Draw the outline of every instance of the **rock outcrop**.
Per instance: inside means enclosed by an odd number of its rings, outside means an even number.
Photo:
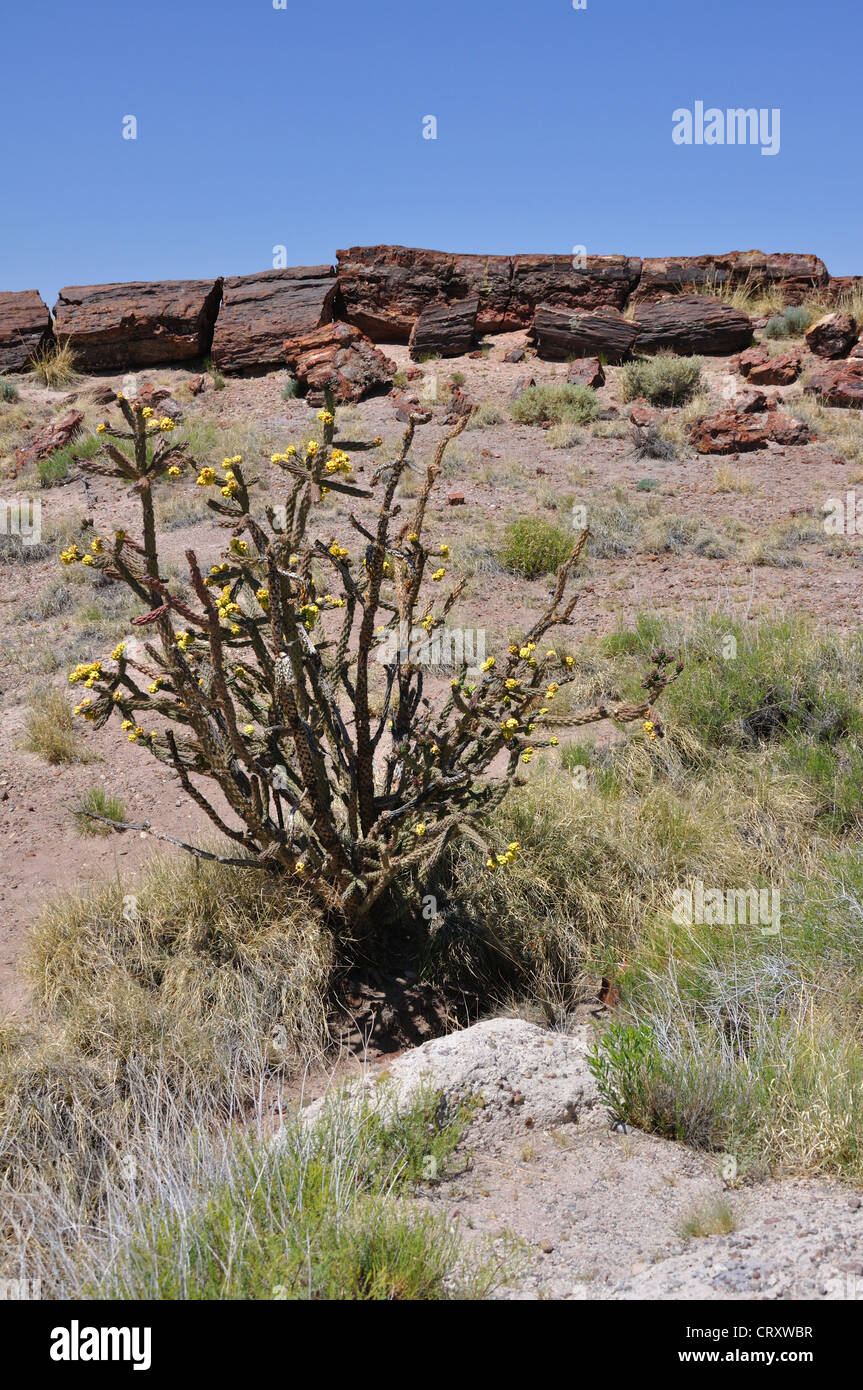
[[[0,373],[25,371],[32,357],[51,341],[51,318],[48,308],[36,290],[0,293]]]
[[[564,360],[571,356],[595,356],[602,354],[608,362],[621,362],[631,351],[639,330],[615,309],[605,308],[594,311],[573,311],[541,303],[537,308],[531,328],[531,335],[535,340],[538,356],[552,360]]]
[[[713,355],[732,354],[747,346],[752,341],[752,323],[746,314],[714,296],[701,294],[681,295],[639,305],[635,312],[633,323],[637,333],[636,351],[643,352],[671,351],[684,355],[700,354]]]
[[[396,364],[382,354],[365,334],[354,326],[340,321],[334,321],[284,343],[284,351],[288,366],[312,404],[323,404],[325,391],[329,385],[338,403],[356,402],[373,393],[390,389]]]
[[[478,296],[450,303],[435,304],[422,311],[415,321],[409,340],[411,357],[418,361],[423,355],[455,356],[466,354],[471,348],[475,332],[479,302]]]
[[[380,1106],[384,1114],[399,1113],[409,1106],[419,1093],[430,1087],[439,1092],[444,1113],[470,1101],[479,1101],[473,1112],[471,1138],[485,1145],[516,1135],[579,1124],[593,1117],[608,1125],[588,1063],[591,1033],[584,1024],[569,1033],[552,1033],[519,1019],[491,1019],[400,1053],[387,1067],[387,1085],[381,1085],[382,1077],[371,1074],[346,1086],[341,1103]],[[304,1123],[314,1123],[326,1111],[327,1097],[312,1102],[300,1112]]]
[[[572,257],[519,255],[512,258],[511,296],[507,317],[513,328],[529,326],[538,306],[542,304],[585,311],[608,307],[622,310],[639,281],[642,263],[639,258],[620,255],[597,255],[584,257],[584,268],[574,268]]]
[[[645,258],[636,296],[639,301],[657,299],[667,294],[686,293],[696,288],[708,286],[749,287],[756,290],[779,285],[787,303],[795,303],[816,289],[828,285],[830,277],[824,262],[813,254],[764,253],[756,250],[687,257]]]
[[[283,361],[283,349],[286,339],[294,339],[331,321],[337,283],[332,265],[270,270],[251,275],[227,278],[224,282],[222,304],[215,327],[212,348],[213,360],[222,371],[230,372],[275,366]]]
[[[55,332],[58,341],[70,341],[80,366],[88,370],[110,370],[188,360],[210,352],[223,281],[218,280],[148,282],[64,287],[54,308]]]
[[[377,342],[408,342],[415,319],[432,306],[478,298],[476,329],[478,333],[510,331],[528,326],[538,305],[543,302],[566,307],[590,309],[606,305],[621,308],[639,281],[641,259],[619,255],[585,257],[583,268],[574,268],[573,257],[532,255],[502,256],[463,255],[391,245],[376,245],[338,251],[339,313]]]

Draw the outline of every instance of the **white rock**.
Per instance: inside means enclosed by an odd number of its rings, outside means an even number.
[[[587,1064],[590,1030],[583,1026],[569,1034],[555,1033],[519,1019],[492,1019],[403,1053],[382,1071],[373,1072],[346,1087],[347,1095],[404,1108],[421,1088],[428,1085],[441,1092],[443,1100],[455,1103],[475,1095],[481,1102],[471,1126],[471,1142],[495,1142],[529,1130],[548,1130],[592,1116],[608,1122]],[[303,1109],[303,1119],[316,1120],[326,1102],[326,1096]]]

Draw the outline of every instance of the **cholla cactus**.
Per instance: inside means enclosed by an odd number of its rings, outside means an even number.
[[[183,602],[160,573],[152,484],[188,468],[184,446],[170,443],[172,422],[119,397],[127,433],[101,425],[104,453],[84,466],[131,481],[142,507],[142,540],[117,530],[111,539],[96,537],[88,554],[64,551],[64,563],[82,562],[125,582],[147,607],[133,622],[151,636],[139,661],[122,642],[106,659],[76,668],[69,678],[89,690],[75,712],[100,726],[114,715],[130,740],[173,768],[185,790],[241,852],[223,861],[294,875],[322,905],[336,929],[355,928],[398,875],[423,869],[455,835],[466,834],[483,845],[488,870],[504,870],[520,846],[490,846],[481,833],[483,819],[502,798],[522,764],[558,739],[542,730],[560,688],[574,678],[572,657],[561,658],[543,640],[548,629],[569,621],[577,599],[566,587],[589,533],[582,533],[558,575],[551,602],[529,631],[500,660],[489,656],[472,680],[465,665],[436,702],[424,694],[424,671],[415,651],[396,640],[381,657],[380,639],[417,628],[430,635],[444,625],[464,582],[443,596],[448,547],[424,539],[427,506],[448,444],[465,426],[465,416],[437,446],[409,522],[400,522],[394,495],[408,462],[416,422],[407,427],[398,456],[377,469],[369,491],[356,485],[348,455],[335,446],[332,401],[320,413],[324,442],[289,448],[271,459],[288,477],[284,507],[266,509],[266,524],[252,513],[252,488],[239,456],[199,471],[197,483],[217,493],[208,503],[232,534],[219,562],[203,575],[194,551],[185,552],[196,606]],[[376,528],[370,531],[352,514],[356,550],[342,546],[319,524],[321,499],[329,489],[348,497],[380,497]],[[648,703],[583,711],[566,722],[648,719],[657,727]],[[669,676],[666,661],[651,676],[650,693],[655,700]],[[230,811],[222,813],[201,787],[216,783]],[[131,455],[110,440],[133,443]],[[506,767],[492,770],[501,753]]]

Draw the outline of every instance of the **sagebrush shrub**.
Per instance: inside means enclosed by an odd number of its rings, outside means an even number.
[[[702,360],[696,357],[679,357],[671,353],[661,353],[649,359],[636,360],[625,364],[621,372],[622,397],[626,402],[643,396],[650,404],[660,407],[676,407],[684,404],[695,395],[701,384]]]
[[[583,383],[560,382],[527,387],[510,405],[510,412],[516,422],[525,424],[558,423],[588,424],[599,415],[599,404],[595,391]]]
[[[531,516],[520,518],[507,526],[501,551],[501,561],[504,567],[527,578],[531,578],[557,571],[572,548],[572,534],[543,519]]]

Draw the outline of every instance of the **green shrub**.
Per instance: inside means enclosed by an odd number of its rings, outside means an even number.
[[[510,405],[510,413],[515,421],[524,424],[558,423],[588,424],[599,415],[599,403],[594,389],[581,383],[560,382],[527,387]]]
[[[280,394],[282,400],[286,401],[297,397],[299,389],[299,383],[294,377],[288,376],[285,381]]]
[[[636,360],[625,364],[621,372],[622,397],[626,402],[643,396],[653,406],[674,407],[683,405],[697,393],[701,384],[702,360],[696,357],[680,357],[670,353],[659,353],[655,357]]]
[[[504,567],[527,578],[533,578],[556,571],[564,562],[572,550],[576,540],[575,533],[566,531],[539,517],[523,517],[507,526],[501,551],[501,562]]]
[[[782,313],[772,315],[763,329],[763,336],[769,339],[782,339],[794,337],[802,337],[805,333],[811,322],[812,317],[810,312],[804,305],[788,306]]]
[[[130,1235],[120,1243],[99,1284],[99,1297],[130,1299],[420,1301],[486,1297],[501,1280],[501,1261],[484,1256],[469,1258],[447,1216],[413,1213],[399,1199],[432,1173],[443,1177],[465,1125],[463,1114],[441,1124],[438,1096],[427,1092],[400,1116],[367,1103],[353,1110],[337,1095],[314,1126],[296,1120],[281,1130],[276,1141],[244,1141],[208,1180],[189,1185],[182,1203],[155,1198],[134,1214]]]
[[[15,385],[11,381],[0,379],[0,402],[12,404],[18,401],[19,397],[19,393]]]
[[[831,743],[844,737],[859,737],[863,732],[859,697],[860,673],[863,666],[863,642],[859,636],[844,644],[833,638],[815,636],[808,625],[792,618],[762,623],[754,633],[733,622],[713,625],[708,644],[699,644],[686,660],[686,669],[668,695],[677,718],[708,746],[754,745],[775,740],[810,738],[819,743]],[[715,657],[727,640],[733,641],[733,655],[717,661]]]
[[[505,418],[503,412],[495,401],[483,401],[472,414],[467,429],[478,429],[502,423]]]

